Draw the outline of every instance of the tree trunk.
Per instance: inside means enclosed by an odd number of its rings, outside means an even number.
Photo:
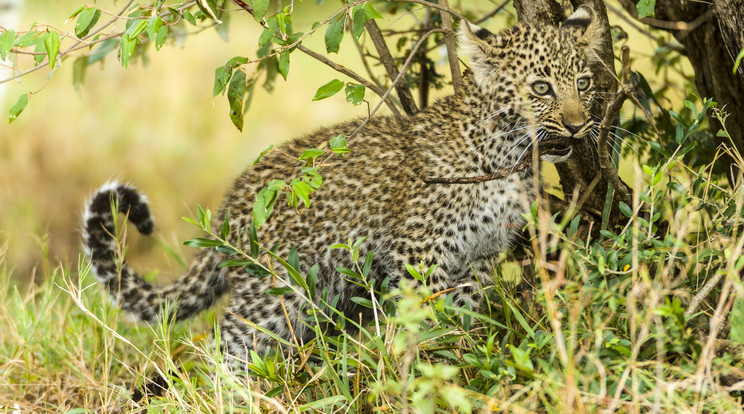
[[[727,120],[727,129],[731,136],[731,140],[738,151],[744,154],[744,68],[740,67],[736,73],[732,73],[735,58],[744,45],[744,0],[715,0],[712,4],[700,2],[681,2],[677,0],[657,0],[655,10],[656,19],[675,22],[692,22],[696,24],[682,25],[683,30],[670,30],[678,41],[686,47],[687,55],[695,73],[695,82],[700,96],[713,98],[730,115]],[[733,183],[739,173],[732,170],[733,159],[727,157],[719,160],[728,173],[729,182]],[[636,4],[635,0],[620,0],[623,6],[630,15],[637,17]],[[712,115],[709,119],[713,135],[722,127]],[[716,143],[730,145],[729,140],[716,136]]]
[[[585,193],[600,173],[596,143],[590,140],[586,140],[574,145],[573,155],[567,161],[556,164],[566,201],[573,197],[574,191],[578,191],[579,198],[587,197],[582,209],[587,213],[591,214],[595,220],[601,221],[602,212],[604,208],[608,185],[607,177],[601,177],[589,194]],[[574,8],[584,4],[591,5],[601,26],[605,28],[603,32],[603,46],[599,57],[602,62],[594,67],[599,96],[611,96],[618,88],[614,75],[614,57],[606,8],[602,0],[571,0]],[[556,26],[566,18],[560,5],[555,0],[515,0],[514,4],[519,20],[522,21]],[[592,109],[592,115],[600,119],[603,118],[606,107],[611,100],[599,98]],[[617,196],[612,201],[609,224],[611,229],[621,218],[619,211]],[[596,225],[592,228],[598,232],[600,226]]]

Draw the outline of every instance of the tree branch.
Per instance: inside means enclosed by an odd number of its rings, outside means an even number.
[[[368,33],[378,52],[381,61],[388,74],[390,79],[396,79],[399,75],[399,71],[381,33],[379,28],[374,20],[368,20],[365,24]],[[396,84],[395,88],[404,110],[409,115],[415,114],[418,110],[409,87],[404,81]]]
[[[435,33],[442,33],[443,29],[432,29],[423,36],[414,46],[411,52],[401,68],[401,70],[396,78],[393,79],[391,87],[387,90],[383,96],[384,101],[401,79],[417,52],[423,42],[431,35]],[[383,102],[381,100],[370,113],[368,117],[349,135],[349,139],[352,137],[365,127],[374,114],[378,111]]]
[[[431,177],[423,178],[423,181],[428,184],[470,184],[502,179],[512,174],[525,169],[533,164],[535,157],[529,156],[520,162],[509,168],[499,169],[490,174],[478,176],[462,177]],[[538,157],[544,155],[566,148],[564,145],[548,142],[538,143],[537,150]]]
[[[599,162],[602,173],[608,180],[617,193],[621,200],[627,204],[630,204],[630,197],[626,186],[620,179],[615,169],[612,165],[607,148],[607,138],[614,121],[619,115],[620,110],[628,95],[631,90],[630,76],[629,47],[625,44],[622,48],[622,84],[613,101],[607,107],[599,127],[599,136],[597,142],[599,157]]]
[[[457,55],[455,38],[450,13],[447,11],[440,9],[440,13],[442,22],[442,27],[445,31],[444,35],[446,47],[452,78],[453,87],[456,94],[464,91],[464,83],[459,64],[459,60]],[[439,4],[448,10],[449,8],[447,0],[439,0]]]

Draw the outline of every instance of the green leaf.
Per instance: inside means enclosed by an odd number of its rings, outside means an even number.
[[[335,396],[329,397],[313,401],[302,405],[296,408],[297,412],[310,411],[337,411],[335,410],[326,410],[325,408],[337,405],[341,408],[347,400],[348,402],[348,398],[342,395],[337,395]]]
[[[329,141],[329,145],[332,151],[338,155],[342,155],[351,151],[347,146],[347,142],[346,138],[344,134],[340,134],[333,138]]]
[[[85,3],[84,5],[83,3],[81,6],[68,16],[66,20],[65,19],[65,24],[66,24],[72,19],[79,15],[86,7]]]
[[[89,66],[89,57],[80,57],[75,60],[73,64],[73,87],[78,94],[80,95],[82,91],[83,84],[84,84],[88,66]]]
[[[45,48],[48,56],[50,67],[51,69],[55,69],[56,61],[59,51],[60,43],[59,33],[55,31],[51,31],[45,36],[44,41]]]
[[[269,3],[269,0],[253,0],[254,17],[259,23],[265,15],[267,11]]]
[[[337,53],[339,50],[341,41],[344,33],[345,13],[338,16],[333,23],[329,25],[326,31],[325,36],[325,41],[326,49],[328,53]]]
[[[250,245],[251,257],[258,258],[260,251],[260,247],[258,241],[256,226],[252,220],[249,227],[249,241]]]
[[[12,49],[15,39],[15,33],[13,29],[8,29],[0,35],[0,60],[4,60],[7,58],[8,54]]]
[[[246,265],[244,269],[250,276],[255,277],[262,278],[272,275],[267,269],[257,264],[253,263],[252,264]]]
[[[742,49],[737,56],[733,67],[733,73],[736,73],[741,62],[741,61],[744,57],[744,49]]]
[[[41,32],[37,31],[30,31],[18,37],[15,41],[13,45],[23,48],[33,46],[37,44],[41,41],[43,41],[43,36],[39,36]]]
[[[372,308],[374,307],[373,303],[370,299],[359,297],[353,297],[352,296],[351,301],[360,305],[368,308]]]
[[[40,40],[35,44],[34,49],[34,54],[33,58],[36,65],[41,64],[49,56],[46,52],[46,48],[45,43],[46,35],[40,37]]]
[[[424,278],[423,277],[417,269],[413,266],[409,264],[406,264],[405,267],[409,274],[417,280],[421,281],[419,282],[424,282]]]
[[[159,50],[163,45],[167,39],[169,31],[168,26],[164,26],[159,27],[155,40],[155,44],[156,50]]]
[[[319,266],[316,262],[309,270],[307,275],[305,279],[307,284],[309,296],[311,298],[313,298],[317,284],[317,275],[319,268]]]
[[[136,41],[137,37],[147,28],[148,24],[148,20],[140,20],[135,24],[134,24],[127,30],[126,34],[131,40]]]
[[[196,21],[194,15],[189,12],[188,10],[184,10],[182,14],[183,18],[187,21],[192,25],[196,26]]]
[[[313,101],[322,100],[334,95],[340,91],[344,86],[344,82],[337,79],[334,79],[319,88],[314,96]]]
[[[269,28],[265,28],[259,37],[258,44],[259,47],[262,47],[270,42],[273,36],[274,31]]]
[[[293,292],[293,289],[290,287],[271,287],[273,288],[269,288],[264,291],[265,294],[273,295],[277,296],[289,294]]]
[[[626,217],[631,218],[633,215],[632,209],[625,203],[621,201],[622,202],[619,202],[618,206],[621,211]]]
[[[271,145],[259,154],[259,155],[255,160],[252,165],[256,165],[265,154],[274,149],[274,145],[273,144]]]
[[[266,221],[273,210],[276,200],[286,184],[283,180],[274,179],[258,193],[256,201],[253,206],[253,215],[256,229],[260,228]]]
[[[730,321],[731,325],[729,333],[729,339],[739,344],[744,344],[744,299],[737,297],[730,313]]]
[[[340,273],[347,276],[355,278],[362,278],[362,275],[361,275],[353,270],[345,267],[337,267],[336,270]]]
[[[155,16],[148,21],[146,29],[148,36],[151,41],[156,41],[159,30],[163,25],[163,20],[159,16]]]
[[[215,69],[215,75],[213,91],[213,96],[217,96],[219,94],[224,92],[233,74],[234,69],[248,62],[248,58],[240,56],[237,56],[232,58],[224,65]]]
[[[199,222],[199,226],[203,229],[210,233],[211,233],[211,212],[208,208],[206,211],[199,205],[197,205],[197,217]]]
[[[323,154],[324,152],[323,150],[316,148],[311,148],[303,151],[298,159],[301,161],[305,160],[308,161],[312,161]]]
[[[100,44],[96,47],[88,58],[89,66],[101,60],[111,51],[118,45],[117,39],[107,39]]]
[[[382,16],[379,12],[375,10],[370,2],[366,2],[363,8],[364,11],[367,16],[368,20],[382,18]]]
[[[230,106],[230,118],[239,131],[242,131],[243,127],[243,101],[246,90],[246,74],[241,70],[236,70],[233,76],[228,89],[227,95]]]
[[[10,108],[9,115],[9,123],[12,123],[22,112],[27,105],[29,98],[29,94],[27,93],[20,96],[16,103]]]
[[[78,16],[77,21],[75,27],[75,34],[78,38],[82,38],[86,36],[95,25],[98,21],[101,15],[101,10],[94,8],[85,8]]]
[[[219,264],[218,268],[232,267],[245,266],[255,263],[253,261],[236,259],[230,259],[232,260],[227,260]]]
[[[275,252],[270,250],[269,254],[281,264],[287,271],[292,279],[291,280],[297,285],[301,287],[306,291],[308,290],[305,279],[301,277],[298,271],[285,260],[278,256]]]
[[[345,89],[346,96],[346,100],[354,105],[358,105],[363,102],[364,97],[366,88],[362,85],[354,84],[348,84]]]
[[[223,246],[224,244],[222,241],[210,239],[202,238],[192,238],[194,239],[187,240],[183,242],[184,245],[192,247],[198,247],[202,248],[215,247]]]
[[[362,273],[365,277],[368,276],[371,269],[374,252],[370,250],[365,258],[365,261],[362,269]]]
[[[353,12],[352,35],[355,40],[358,40],[365,28],[365,24],[367,20],[367,16],[362,6],[357,6]]]
[[[127,36],[122,36],[120,43],[119,54],[119,58],[124,68],[127,68],[130,60],[135,48],[137,43],[137,39],[132,39]]]
[[[289,69],[290,59],[289,61],[290,50],[284,50],[279,56],[278,68],[279,72],[286,81]]]
[[[653,17],[655,14],[654,9],[656,0],[641,0],[636,4],[639,19],[649,16]]]
[[[288,265],[292,267],[293,269],[299,273],[301,271],[301,267],[299,255],[297,250],[296,247],[292,247],[290,250],[287,261]]]
[[[310,208],[310,201],[309,196],[310,192],[315,191],[312,187],[306,183],[297,179],[294,179],[291,184],[293,188],[295,196],[304,203],[306,207]]]
[[[231,229],[230,228],[230,222],[229,224],[230,215],[229,208],[221,227],[221,235],[222,239],[227,239],[227,238],[230,234]]]

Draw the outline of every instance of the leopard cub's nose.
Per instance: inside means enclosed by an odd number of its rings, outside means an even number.
[[[564,121],[566,120],[562,121],[563,126],[574,136],[586,125],[586,122],[576,123],[567,123]]]

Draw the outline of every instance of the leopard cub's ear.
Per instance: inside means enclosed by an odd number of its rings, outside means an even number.
[[[580,35],[581,41],[586,44],[591,51],[597,52],[601,50],[602,38],[602,31],[595,12],[589,5],[582,5],[575,10],[573,14],[560,25],[561,30],[576,30]],[[596,59],[596,53],[590,53],[590,59]]]
[[[461,20],[458,32],[458,37],[462,56],[466,57],[469,62],[477,80],[481,80],[490,75],[496,70],[494,56],[505,46],[501,36],[497,35],[466,20]]]
[[[491,32],[463,19],[460,23],[458,34],[459,43],[461,48],[462,54],[468,58],[471,62],[475,59],[477,59],[483,55],[488,49],[487,37],[494,35]]]

